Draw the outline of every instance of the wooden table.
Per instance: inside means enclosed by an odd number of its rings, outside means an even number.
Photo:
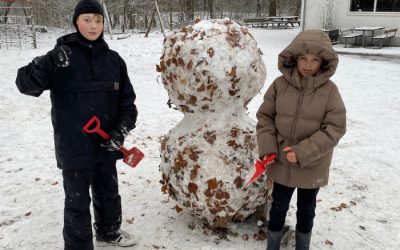
[[[293,27],[294,27],[294,23],[298,23],[299,24],[298,16],[269,16],[271,17],[267,17],[267,21],[272,23],[272,27],[274,23],[276,23],[278,27],[282,25],[286,25],[285,26],[289,24]]]
[[[362,41],[362,47],[365,47],[365,42],[366,32],[371,32],[371,37],[373,37],[375,31],[384,29],[384,27],[378,26],[365,26],[361,27],[358,27],[354,28],[354,31],[361,31],[363,32]]]

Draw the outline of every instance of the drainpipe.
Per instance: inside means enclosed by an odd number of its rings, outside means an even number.
[[[307,6],[306,0],[302,0],[301,5],[301,28],[300,26],[301,31],[304,31],[305,27],[305,23],[306,9],[306,4]]]

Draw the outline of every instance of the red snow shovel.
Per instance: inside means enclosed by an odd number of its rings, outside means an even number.
[[[277,155],[273,153],[273,154],[268,155],[266,159],[262,160],[257,159],[254,165],[255,169],[255,170],[254,174],[251,173],[252,175],[250,179],[247,183],[247,185],[249,185],[255,181],[266,169],[267,165],[268,165],[272,164]]]
[[[144,155],[137,147],[133,147],[133,148],[129,150],[122,146],[118,148],[124,155],[123,162],[130,166],[134,168],[141,161],[144,156]],[[107,133],[102,130],[100,126],[100,121],[98,117],[97,116],[93,116],[89,121],[83,128],[83,130],[87,133],[97,133],[107,141],[110,137]],[[93,126],[95,127],[93,128],[89,128]]]

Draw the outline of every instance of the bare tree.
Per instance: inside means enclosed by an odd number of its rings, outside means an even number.
[[[217,16],[215,16],[214,7],[214,0],[207,0],[208,4],[208,9],[210,16],[211,19],[213,19]]]
[[[259,17],[261,16],[261,0],[257,0],[256,9],[256,16]]]
[[[270,0],[269,12],[269,16],[276,16],[277,14],[277,0]]]

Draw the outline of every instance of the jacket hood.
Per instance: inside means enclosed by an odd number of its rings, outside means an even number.
[[[320,30],[307,30],[298,34],[290,44],[279,54],[278,61],[278,68],[286,79],[297,88],[303,88],[307,86],[306,88],[315,88],[326,82],[335,73],[338,63],[338,57],[332,46],[330,39],[326,33]],[[316,55],[322,58],[321,70],[313,77],[304,77],[301,81],[297,69],[297,57],[308,53]]]

